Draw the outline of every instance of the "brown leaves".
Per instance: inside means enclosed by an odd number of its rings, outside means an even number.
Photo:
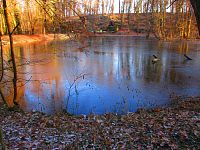
[[[63,148],[74,149],[200,149],[200,115],[199,110],[192,110],[192,104],[186,101],[186,109],[183,109],[182,104],[180,110],[179,107],[163,108],[152,110],[139,110],[138,113],[130,113],[126,115],[119,116],[114,114],[79,116],[72,117],[65,114],[57,114],[52,116],[48,116],[40,113],[27,113],[23,114],[19,113],[8,113],[7,117],[2,117],[6,114],[5,110],[0,117],[0,124],[2,127],[6,146],[10,149],[65,149]],[[200,104],[195,101],[195,105]]]

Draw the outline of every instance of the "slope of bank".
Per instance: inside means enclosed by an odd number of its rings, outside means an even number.
[[[47,41],[47,42],[55,40],[67,40],[69,37],[65,34],[48,34],[44,35],[41,34],[37,35],[13,35],[13,43],[18,45],[19,44],[25,44],[29,43],[40,42]],[[3,35],[2,40],[3,45],[9,45],[9,38],[8,36],[4,36]]]
[[[200,97],[193,98],[185,98],[187,99],[178,98],[175,100],[173,105],[167,108],[159,108],[151,110],[139,110],[135,113],[129,113],[126,115],[118,115],[112,114],[81,116],[69,116],[63,113],[50,116],[40,113],[32,113],[10,112],[3,108],[0,109],[0,126],[3,132],[4,142],[8,149],[200,149]]]
[[[68,34],[50,34],[42,35],[44,34],[40,34],[36,35],[13,35],[13,43],[16,45],[24,44],[28,44],[38,42],[45,42],[43,41],[49,42],[55,40],[67,40],[70,38],[66,35]],[[116,33],[99,33],[95,34],[91,33],[87,36],[131,36],[140,37],[144,37],[147,35],[143,33],[128,32],[120,31]],[[9,45],[9,37],[7,36],[2,36],[2,41],[3,45]],[[153,37],[153,35],[150,35],[150,37]]]

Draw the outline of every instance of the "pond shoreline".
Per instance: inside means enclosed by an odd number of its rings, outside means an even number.
[[[3,131],[4,143],[8,149],[13,149],[17,148],[22,149],[66,149],[64,148],[73,149],[81,148],[96,149],[112,149],[117,148],[124,149],[122,148],[131,149],[178,149],[200,149],[200,97],[193,97],[185,98],[177,97],[173,99],[173,104],[168,107],[162,107],[148,110],[142,109],[139,110],[135,113],[129,113],[125,115],[106,114],[102,115],[90,115],[86,116],[82,115],[78,116],[70,116],[65,113],[62,113],[48,116],[42,113],[36,112],[35,113],[11,112],[4,108],[0,108],[0,126]]]
[[[29,44],[34,43],[45,42],[49,42],[57,40],[70,40],[70,38],[66,35],[68,34],[45,34],[47,35],[40,34],[37,34],[33,35],[13,35],[13,44],[16,45]],[[95,34],[91,33],[87,36],[92,37],[97,37],[106,36],[104,37],[111,36],[128,36],[141,37],[145,37],[145,34],[128,33],[124,32],[121,32],[117,33],[101,33]],[[8,35],[4,35],[3,37],[2,35],[2,42],[3,46],[8,46],[9,44],[9,39]]]
[[[67,40],[70,38],[65,34],[50,34],[42,35],[44,34],[40,34],[36,35],[13,35],[13,44],[15,45],[28,44],[42,42],[48,42],[56,40]],[[9,38],[6,34],[5,36],[2,36],[2,42],[3,46],[5,46],[9,45]]]
[[[188,38],[183,39],[179,38],[169,39],[159,39],[154,36],[156,35],[150,34],[148,38],[147,36],[147,33],[143,33],[129,32],[131,33],[125,32],[118,32],[116,33],[101,33],[91,34],[90,37],[126,37],[124,36],[129,37],[139,37],[149,39],[155,39],[161,41],[168,42],[172,42],[187,41],[200,41],[200,38],[192,38],[186,39]]]
[[[106,32],[91,34],[90,36],[98,37],[101,36],[99,37],[104,36],[123,36],[121,37],[126,36],[141,37],[146,37],[147,35],[147,33],[141,33],[131,32],[133,31],[128,32],[118,31],[120,32],[112,33]],[[154,37],[151,33],[149,37]]]
[[[70,40],[70,38],[66,35],[68,34],[45,34],[47,35],[40,34],[36,34],[34,35],[13,35],[13,44],[16,45],[28,44],[42,42],[49,42],[57,40]],[[92,37],[125,37],[123,36],[130,37],[141,37],[146,38],[147,36],[147,34],[145,33],[127,32],[118,32],[116,33],[91,33],[87,36]],[[9,44],[9,39],[8,35],[4,35],[3,37],[2,35],[2,42],[3,46],[8,46]],[[200,39],[174,39],[170,40],[163,40],[166,41],[177,41],[184,40],[188,41],[192,40],[196,41],[200,40]],[[154,38],[156,37],[152,34],[150,34],[149,38]]]

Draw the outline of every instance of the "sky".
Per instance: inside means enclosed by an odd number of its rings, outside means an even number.
[[[114,0],[114,13],[118,13],[119,11],[119,0]],[[19,3],[22,7],[23,5],[24,0],[17,0],[18,4]],[[80,2],[82,2],[82,0],[77,0]],[[90,1],[94,1],[96,0],[92,0]]]

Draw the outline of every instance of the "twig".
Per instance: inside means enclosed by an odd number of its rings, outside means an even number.
[[[177,0],[174,0],[166,9],[170,8]]]
[[[32,75],[28,80],[24,80],[27,81],[23,84],[17,87],[22,87],[26,85],[27,83],[31,81]]]
[[[84,76],[88,74],[81,74],[78,76],[76,76],[72,83],[71,83],[68,91],[67,102],[66,107],[68,110],[69,97],[70,99],[71,94],[71,90],[74,85],[78,80],[82,78],[83,79],[86,77]],[[75,92],[78,93],[76,85],[75,86]]]
[[[18,23],[12,31],[11,34],[11,36],[20,24],[19,21]]]

